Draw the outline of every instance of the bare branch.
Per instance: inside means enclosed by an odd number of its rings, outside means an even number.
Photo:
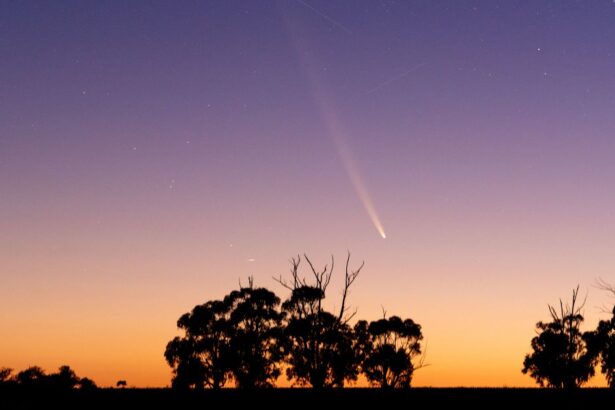
[[[595,285],[593,286],[601,290],[605,291],[610,294],[611,297],[615,297],[615,286],[611,284],[603,279],[599,277],[596,281]],[[600,308],[599,310],[601,313],[610,314],[613,312],[613,308],[609,308],[605,305],[603,304]]]
[[[365,263],[366,262],[362,262],[358,269],[351,271],[349,269],[349,265],[351,256],[350,252],[348,252],[345,269],[345,275],[344,286],[342,294],[342,300],[340,310],[338,317],[338,321],[342,322],[347,322],[350,318],[343,320],[344,315],[346,311],[346,302],[350,286],[351,286],[358,276]]]
[[[322,284],[322,289],[323,293],[327,291],[326,290],[330,282],[332,275],[334,267],[334,257],[332,254],[331,259],[331,267],[327,274],[324,276],[324,280]],[[325,267],[325,273],[326,271],[326,265]]]
[[[598,278],[596,282],[596,287],[597,287],[602,290],[604,290],[612,294],[612,296],[615,296],[615,286],[607,282],[603,279],[602,278]]]
[[[423,353],[420,355],[418,364],[414,367],[414,369],[415,371],[425,367],[430,366],[430,364],[429,363],[425,363],[427,355],[427,342],[425,342],[425,346],[423,350]]]
[[[340,319],[340,323],[345,325],[346,324],[352,320],[357,314],[358,313],[358,309],[355,308],[352,313],[351,313]]]
[[[548,305],[549,312],[553,320],[553,321],[558,322],[559,320],[559,316],[555,309],[552,305]]]
[[[319,274],[314,267],[314,266],[309,258],[305,253],[304,256],[309,265],[310,268],[318,284],[320,281],[320,276]],[[325,269],[326,271],[327,267],[325,264]]]
[[[299,267],[301,260],[300,256],[298,254],[296,258],[292,257],[290,261],[292,266],[290,270],[292,282],[292,285],[287,282],[281,275],[277,278],[273,277],[274,282],[275,281],[288,290],[292,291],[300,287],[301,283],[298,272]]]

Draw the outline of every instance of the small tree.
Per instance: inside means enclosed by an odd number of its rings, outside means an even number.
[[[615,389],[615,305],[612,309],[612,315],[610,319],[600,321],[595,332],[592,333],[592,338],[591,349],[597,358],[601,366],[601,371],[605,376],[610,388]],[[615,296],[615,288],[606,282],[600,281],[598,286]]]
[[[119,388],[125,388],[127,387],[127,383],[126,380],[118,380],[116,384],[116,387]]]
[[[385,388],[410,388],[413,374],[416,367],[412,360],[421,354],[420,342],[423,338],[420,325],[415,323],[411,318],[403,320],[397,316],[393,316],[368,323],[360,320],[355,326],[355,333],[363,355],[363,359],[361,368],[370,383]],[[421,362],[418,367],[422,366]]]
[[[588,342],[592,336],[589,332],[581,333],[580,326],[584,319],[581,313],[584,303],[578,304],[578,295],[579,287],[573,290],[571,304],[565,304],[560,300],[559,311],[549,304],[549,310],[551,317],[551,322],[538,322],[536,326],[538,334],[530,341],[533,352],[525,357],[522,372],[531,376],[541,386],[569,389],[579,387],[594,375],[594,368],[595,356],[588,348]]]
[[[353,348],[353,334],[348,322],[355,314],[348,314],[346,305],[349,290],[361,271],[363,264],[356,270],[350,270],[350,254],[348,254],[339,314],[335,315],[324,310],[323,304],[334,267],[333,256],[330,267],[326,265],[321,271],[317,271],[308,257],[304,255],[312,274],[312,283],[299,275],[300,256],[292,259],[291,282],[287,282],[280,277],[277,281],[291,292],[289,299],[285,301],[282,307],[287,316],[287,325],[284,332],[284,339],[287,366],[286,375],[289,380],[294,379],[298,385],[310,385],[317,390],[327,387],[342,387],[346,381],[356,380],[358,373],[358,356]]]
[[[78,385],[81,390],[94,390],[98,388],[98,387],[94,381],[86,377],[82,378],[81,378]]]
[[[176,388],[186,388],[191,387],[198,388],[209,387],[217,389],[223,386],[229,378],[230,372],[229,354],[230,350],[229,328],[229,304],[222,301],[212,301],[196,306],[192,311],[181,316],[177,323],[178,328],[184,330],[184,336],[175,338],[168,343],[165,352],[165,357],[168,363],[173,369],[174,374],[172,385]]]
[[[249,389],[253,388],[272,387],[280,374],[279,363],[282,356],[281,344],[279,339],[283,315],[279,310],[280,300],[274,293],[264,288],[253,288],[253,278],[249,278],[249,287],[241,287],[239,291],[234,291],[225,297],[224,303],[229,309],[229,324],[228,328],[230,344],[230,353],[229,357],[230,369],[238,387]]]

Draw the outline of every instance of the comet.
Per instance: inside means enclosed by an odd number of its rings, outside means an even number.
[[[342,137],[333,133],[332,138],[336,146],[338,154],[341,160],[347,174],[355,191],[370,219],[372,223],[382,238],[382,239],[386,239],[386,235],[385,231],[370,195],[361,175],[360,171],[353,156],[352,155],[346,142]]]
[[[349,144],[346,130],[337,115],[335,110],[330,106],[329,99],[326,98],[320,82],[316,80],[314,75],[309,75],[313,88],[314,96],[319,108],[328,135],[331,139],[345,171],[358,198],[362,204],[373,225],[378,232],[382,239],[386,239],[386,234],[383,226],[371,196],[365,184],[359,167],[352,152]]]
[[[330,108],[325,100],[320,101],[322,115],[323,115],[328,133],[333,142],[343,166],[357,196],[361,202],[373,225],[380,235],[382,239],[386,239],[386,234],[384,228],[369,192],[365,184],[358,165],[347,141],[343,127],[334,111]]]
[[[386,233],[371,196],[367,188],[349,144],[346,130],[331,102],[332,98],[327,93],[324,86],[324,82],[319,75],[322,71],[313,53],[309,53],[305,42],[306,36],[301,33],[300,24],[293,24],[285,16],[284,21],[297,56],[309,83],[313,99],[319,110],[327,133],[331,140],[346,173],[357,196],[375,228],[382,239],[386,239]],[[309,8],[347,32],[352,33],[347,27],[342,24],[310,6],[303,1],[297,0],[301,4]],[[397,79],[409,74],[419,67],[413,67],[406,73],[378,86],[374,91],[389,84]]]
[[[360,174],[356,163],[350,153],[346,151],[345,147],[341,146],[342,141],[337,141],[338,145],[338,152],[343,163],[348,176],[358,197],[362,203],[372,223],[382,238],[382,239],[386,239],[386,234],[378,214],[372,200]]]

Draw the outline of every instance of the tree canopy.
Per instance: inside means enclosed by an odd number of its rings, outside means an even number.
[[[421,327],[410,319],[402,320],[396,316],[354,328],[348,323],[357,313],[348,308],[350,289],[362,270],[363,264],[354,269],[350,267],[350,253],[346,259],[339,308],[334,312],[327,310],[324,303],[333,274],[335,260],[318,270],[307,255],[291,259],[290,279],[276,278],[277,282],[290,293],[283,304],[275,293],[262,287],[255,287],[251,278],[246,286],[233,291],[220,300],[214,300],[194,307],[192,311],[181,316],[177,324],[183,335],[174,338],[166,345],[165,358],[173,370],[173,386],[177,388],[220,388],[231,382],[237,387],[248,389],[274,386],[283,369],[289,381],[296,385],[307,386],[317,389],[340,387],[356,380],[362,370],[370,381],[392,387],[409,387],[415,366],[411,359],[420,354]],[[308,275],[303,277],[299,270],[302,260],[307,264]],[[388,349],[394,349],[395,360],[389,357]],[[378,376],[378,369],[385,375]]]
[[[399,316],[393,316],[387,319],[386,317],[372,322],[360,321],[355,325],[355,331],[358,343],[361,348],[363,358],[361,366],[363,372],[370,383],[385,388],[410,388],[414,372],[417,367],[412,361],[422,353],[420,343],[423,338],[420,325],[409,319],[402,320]],[[423,366],[421,361],[418,367]]]
[[[549,305],[551,322],[538,322],[536,326],[538,334],[532,339],[531,344],[533,352],[525,357],[522,371],[529,374],[541,386],[569,389],[576,388],[587,382],[594,373],[595,356],[587,346],[592,336],[592,332],[581,332],[581,325],[584,319],[581,313],[584,303],[579,303],[578,298],[579,287],[572,291],[572,299],[570,304],[565,304],[560,300],[559,310]]]
[[[589,348],[595,356],[601,367],[601,371],[604,375],[610,388],[615,389],[615,304],[610,313],[611,317],[600,321],[595,331],[591,333],[590,337]],[[599,287],[607,291],[611,296],[615,296],[615,287],[603,281],[598,282]]]
[[[230,364],[229,357],[230,353],[229,322],[229,305],[223,301],[215,300],[194,307],[192,311],[181,316],[176,324],[185,334],[181,337],[176,337],[168,343],[165,352],[165,357],[168,363],[173,369],[174,374],[172,385],[177,388],[186,388],[191,387],[198,388],[211,387],[217,389],[225,385],[230,376]]]
[[[283,314],[279,311],[280,299],[272,292],[264,288],[254,288],[251,278],[248,286],[232,292],[224,298],[224,304],[228,306],[229,314],[229,326],[227,327],[230,349],[229,357],[230,369],[237,386],[243,388],[272,387],[280,374],[280,366],[279,362],[282,357],[282,350],[280,337]]]

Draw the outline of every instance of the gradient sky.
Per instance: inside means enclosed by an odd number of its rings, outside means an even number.
[[[608,295],[594,287],[597,277],[615,283],[615,3],[611,1],[255,1],[39,2],[7,0],[0,3],[0,365],[19,369],[36,364],[52,370],[65,363],[104,386],[123,378],[135,386],[168,386],[172,375],[162,356],[167,341],[177,334],[176,319],[197,304],[223,296],[249,275],[286,298],[287,293],[271,279],[289,270],[288,258],[305,251],[321,265],[333,254],[341,261],[349,249],[356,263],[367,262],[350,298],[362,319],[377,319],[383,306],[388,313],[411,317],[423,326],[429,366],[416,373],[416,386],[529,386],[535,383],[520,370],[537,322],[548,318],[547,304],[566,298],[578,283],[589,298],[585,308],[587,326],[595,326]],[[364,206],[370,200],[388,238],[382,239]],[[331,290],[329,307],[334,307],[340,286]]]

